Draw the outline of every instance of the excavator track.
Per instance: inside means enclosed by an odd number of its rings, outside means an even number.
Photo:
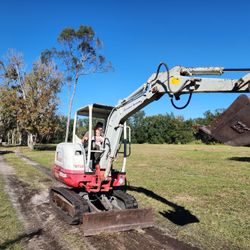
[[[60,187],[53,187],[50,191],[50,203],[55,211],[63,220],[72,225],[81,224],[84,236],[95,235],[104,232],[112,232],[125,231],[133,229],[149,227],[153,225],[153,212],[151,208],[138,209],[138,203],[134,197],[120,190],[114,190],[112,195],[124,206],[120,210],[118,209],[106,211],[95,211],[89,212],[90,208],[88,202],[78,194],[78,193],[71,189]]]
[[[129,209],[138,208],[138,204],[135,198],[131,195],[122,191],[123,190],[115,190],[114,189],[113,194],[115,197],[123,202],[125,206],[125,209]]]
[[[59,187],[52,187],[50,191],[50,202],[53,208],[59,216],[63,219],[69,224],[74,225],[82,223],[83,213],[89,211],[89,207],[87,202],[83,199],[75,192],[74,191],[67,188]]]

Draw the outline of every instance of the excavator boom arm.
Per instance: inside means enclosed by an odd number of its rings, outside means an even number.
[[[149,79],[149,82],[154,80],[155,84],[160,84],[159,91],[170,94],[175,95],[179,95],[192,92],[193,93],[205,93],[232,92],[249,92],[250,73],[246,74],[246,75],[239,79],[214,78],[215,75],[222,75],[226,72],[229,72],[229,69],[225,69],[221,67],[189,68],[177,66],[166,72],[160,73],[152,75]],[[230,69],[230,71],[246,71],[250,69]],[[157,76],[157,79],[153,79]],[[210,77],[203,77],[208,76]]]
[[[234,79],[214,78],[210,76],[221,75],[229,71],[250,71],[250,69],[226,69],[222,67],[207,67],[189,68],[177,66],[169,70],[166,64],[163,63],[159,65],[157,72],[150,77],[145,83],[129,96],[118,103],[111,113],[108,120],[106,128],[105,137],[104,152],[101,158],[100,163],[101,168],[105,170],[105,177],[109,176],[113,161],[117,153],[124,122],[132,115],[136,112],[152,102],[161,98],[164,94],[168,94],[172,102],[174,97],[178,100],[181,94],[190,94],[190,98],[193,93],[214,93],[225,92],[229,93],[242,92],[249,92],[250,73],[247,74],[239,79]],[[166,66],[166,71],[160,72],[160,66]]]

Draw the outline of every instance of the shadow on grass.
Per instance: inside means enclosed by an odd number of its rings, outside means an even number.
[[[29,240],[35,236],[41,235],[42,233],[42,229],[40,228],[38,229],[37,229],[31,232],[27,233],[25,233],[19,236],[15,239],[11,240],[9,240],[0,245],[0,249],[7,249],[13,245],[14,244],[19,243],[21,240],[26,239],[24,240]]]
[[[232,158],[228,158],[228,160],[236,161],[245,162],[250,162],[250,157],[230,157]]]
[[[4,151],[0,151],[0,155],[8,154],[11,153],[15,153],[13,151],[5,150]]]
[[[35,148],[34,149],[38,151],[46,151],[44,150],[49,151],[55,151],[56,149],[56,145],[46,144],[48,145],[44,144],[39,144],[41,145],[35,145]]]
[[[140,187],[129,186],[128,185],[127,190],[134,191],[140,193],[142,193],[156,200],[173,208],[173,210],[163,211],[165,212],[159,212],[162,216],[166,218],[172,222],[177,225],[182,226],[192,223],[198,223],[199,219],[188,210],[183,207],[176,204],[153,192],[153,191]]]

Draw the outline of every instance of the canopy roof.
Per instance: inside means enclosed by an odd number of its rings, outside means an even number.
[[[109,115],[114,108],[114,107],[95,103],[95,104],[88,105],[79,109],[76,111],[77,115],[89,116],[89,109],[92,105],[92,115],[93,117],[107,119]]]

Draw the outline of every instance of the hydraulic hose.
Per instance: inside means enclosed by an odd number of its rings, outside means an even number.
[[[167,64],[163,62],[161,62],[158,66],[155,77],[151,82],[155,81],[158,77],[161,67],[164,66],[166,70],[167,74],[167,88],[166,92],[167,92],[171,101],[172,106],[177,109],[182,109],[186,108],[189,104],[191,100],[192,96],[192,92],[191,90],[187,101],[186,104],[180,107],[175,104],[173,98],[173,96],[175,96],[181,92],[185,87],[187,83],[185,82],[177,91],[173,91],[170,86],[170,73],[169,68]]]

